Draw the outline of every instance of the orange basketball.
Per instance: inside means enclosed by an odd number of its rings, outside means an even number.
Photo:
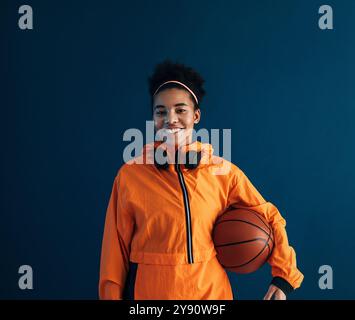
[[[217,258],[220,263],[226,270],[244,274],[253,272],[260,268],[268,259],[271,255],[274,244],[274,239],[272,229],[264,218],[258,212],[248,209],[233,209],[226,212],[219,217],[215,223],[213,233],[213,239],[217,254]]]

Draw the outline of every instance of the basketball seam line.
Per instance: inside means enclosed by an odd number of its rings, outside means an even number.
[[[248,209],[245,210],[248,211],[254,214],[263,224],[268,230],[270,233],[271,229],[270,231],[271,227],[270,226],[266,224],[260,216],[260,214],[252,210]]]
[[[260,240],[264,242],[266,241],[268,241],[263,238],[254,238],[254,239],[242,241],[230,243],[228,243],[220,245],[216,245],[215,247],[221,247],[234,245],[241,244],[245,243],[252,242]]]
[[[270,234],[268,234],[268,238],[264,246],[257,255],[247,262],[243,264],[235,266],[227,266],[223,265],[224,268],[239,268],[244,266],[255,260],[258,256],[260,256],[263,251],[265,250],[266,246],[268,246],[268,242],[270,239]],[[253,225],[257,227],[261,230],[266,233],[263,229],[251,223],[241,220],[225,220],[220,222],[220,223],[226,221],[239,221],[247,223]],[[269,259],[269,257],[271,254],[271,252],[269,252],[269,253],[265,262]],[[268,250],[270,251],[270,249]]]
[[[259,229],[263,231],[268,237],[270,235],[262,228],[255,224],[244,220],[236,219],[228,219],[230,220],[225,220],[217,222],[215,225],[215,227],[221,223],[227,222],[230,221],[236,221],[243,222],[250,225],[254,226]]]
[[[223,267],[228,268],[237,268],[242,267],[248,264],[254,260],[259,256],[261,255],[261,254],[265,249],[267,245],[267,241],[266,244],[264,246],[257,255],[247,262],[243,264],[235,266],[227,266],[223,265]]]
[[[270,234],[272,234],[273,237],[271,239],[270,235],[269,237],[273,244],[273,248],[275,244],[274,241],[274,236],[272,227],[264,222],[261,218],[260,214],[253,210],[249,209],[245,209],[245,210],[254,214],[267,228]],[[269,254],[270,256],[270,253]]]

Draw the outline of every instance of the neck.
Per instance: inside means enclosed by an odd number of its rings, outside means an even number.
[[[168,148],[174,149],[172,148],[176,149],[175,150],[183,147],[192,143],[193,143],[192,138],[193,137],[186,137],[183,142],[177,141],[170,141],[168,140],[161,142],[164,143],[168,146]]]

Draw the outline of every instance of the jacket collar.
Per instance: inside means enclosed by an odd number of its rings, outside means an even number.
[[[206,143],[202,143],[198,141],[191,142],[192,143],[179,147],[179,149],[181,156],[185,156],[186,153],[190,151],[201,152],[201,158],[199,166],[204,166],[210,164],[212,160],[213,152],[213,148],[211,144]],[[175,162],[175,152],[177,148],[174,146],[170,146],[165,143],[161,141],[156,141],[147,144],[144,146],[142,151],[143,159],[145,159],[145,163],[151,164],[154,163],[154,149],[160,148],[164,151],[168,152],[169,163],[173,165]]]

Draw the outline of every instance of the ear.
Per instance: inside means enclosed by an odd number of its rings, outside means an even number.
[[[194,124],[196,124],[200,121],[201,117],[201,113],[200,109],[198,109],[194,111]]]

